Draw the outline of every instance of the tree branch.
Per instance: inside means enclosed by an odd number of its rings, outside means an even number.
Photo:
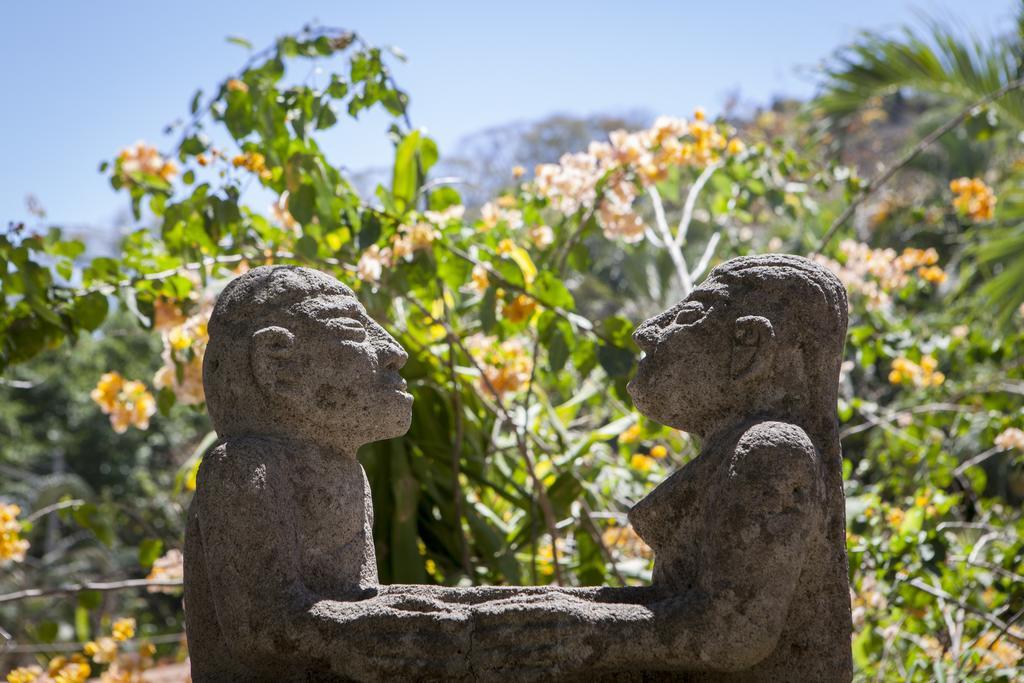
[[[0,604],[5,603],[40,597],[50,597],[75,594],[84,591],[90,591],[107,592],[146,587],[179,587],[183,585],[181,580],[161,579],[131,579],[114,582],[89,582],[66,584],[51,588],[33,588],[0,595]]]
[[[834,220],[811,255],[821,253],[844,223],[849,219],[860,204],[916,158],[922,152],[944,135],[960,125],[969,118],[977,113],[976,110],[1024,86],[1024,78],[1018,78],[991,92],[965,108],[952,118],[935,129],[921,140],[894,164],[884,170],[874,178],[866,183],[859,193]]]

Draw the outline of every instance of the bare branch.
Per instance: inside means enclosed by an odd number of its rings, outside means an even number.
[[[51,588],[33,588],[0,595],[0,604],[34,598],[59,596],[75,594],[84,591],[93,591],[106,592],[147,587],[182,587],[182,580],[158,579],[131,579],[117,582],[89,582],[66,584]]]

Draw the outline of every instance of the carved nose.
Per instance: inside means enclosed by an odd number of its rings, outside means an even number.
[[[381,365],[386,368],[397,371],[403,367],[408,360],[408,354],[398,343],[388,344],[382,353],[381,360]]]
[[[640,324],[634,332],[633,339],[639,348],[646,353],[651,353],[656,345],[658,340],[658,335],[660,328],[655,319],[652,319]]]

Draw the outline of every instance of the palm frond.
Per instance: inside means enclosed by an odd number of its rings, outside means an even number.
[[[815,101],[819,109],[837,123],[842,123],[869,101],[905,90],[934,99],[937,105],[965,106],[1004,86],[1018,77],[1022,39],[1017,36],[1006,40],[986,40],[956,31],[934,19],[926,19],[923,28],[904,28],[896,37],[874,32],[865,32],[851,45],[839,50],[826,70],[823,90]],[[1015,90],[991,105],[1000,117],[1017,129],[1024,130],[1024,94]]]

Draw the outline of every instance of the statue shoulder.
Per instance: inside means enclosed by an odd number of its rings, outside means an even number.
[[[757,477],[767,479],[816,479],[820,455],[806,432],[799,425],[777,421],[763,421],[750,426],[739,438],[729,462],[729,477]]]
[[[204,456],[197,477],[197,494],[222,486],[235,487],[244,487],[252,491],[257,491],[265,488],[269,479],[279,472],[286,459],[286,446],[276,439],[254,436],[241,436],[222,439],[215,443]]]

